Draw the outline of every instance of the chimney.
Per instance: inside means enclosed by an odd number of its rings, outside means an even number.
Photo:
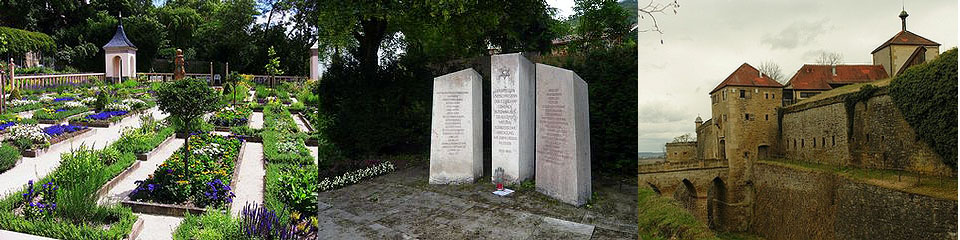
[[[831,64],[832,70],[832,76],[837,76],[836,67],[836,65],[835,64]]]

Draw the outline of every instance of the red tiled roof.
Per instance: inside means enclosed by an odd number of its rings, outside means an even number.
[[[884,43],[871,52],[871,54],[875,53],[879,51],[885,47],[892,45],[913,45],[936,46],[940,46],[940,44],[932,41],[923,37],[917,35],[909,31],[903,31],[900,32]]]
[[[783,85],[765,75],[761,76],[759,70],[748,64],[744,63],[736,70],[732,73],[714,89],[709,93],[711,94],[727,86],[764,87],[782,87]]]
[[[801,90],[829,90],[833,88],[829,84],[848,84],[870,82],[882,79],[889,78],[882,65],[836,65],[836,77],[833,73],[833,66],[829,65],[819,65],[805,64],[794,75],[787,84],[788,87]]]

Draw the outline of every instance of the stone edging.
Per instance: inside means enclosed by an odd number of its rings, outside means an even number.
[[[143,219],[138,217],[134,224],[133,225],[130,234],[123,240],[133,240],[138,238],[143,229],[144,221]]]
[[[185,213],[197,214],[197,215],[205,213],[208,210],[201,208],[184,206],[180,205],[142,202],[124,199],[120,203],[125,206],[130,207],[133,212],[168,216],[183,217]],[[242,162],[243,158],[243,152],[246,147],[246,143],[242,142],[236,159],[233,173],[230,185],[231,189],[235,189],[237,181],[236,177],[238,173],[237,168]]]
[[[174,138],[174,134],[172,134],[169,136],[156,147],[152,150],[146,153],[140,154],[136,154],[136,156],[137,160],[141,161],[145,161],[150,157],[154,156],[158,153],[160,149],[169,144]]]
[[[134,171],[140,167],[141,161],[135,161],[132,164],[119,174],[110,180],[99,189],[96,191],[95,195],[99,201],[109,190],[113,188],[123,179],[127,177]]]

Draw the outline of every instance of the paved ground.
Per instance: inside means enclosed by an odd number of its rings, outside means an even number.
[[[147,159],[147,161],[140,162],[140,166],[109,190],[106,195],[101,197],[97,202],[102,205],[117,203],[127,198],[127,195],[136,188],[135,181],[146,179],[151,174],[168,158],[178,149],[183,146],[185,141],[183,139],[173,138],[171,142],[161,148],[157,154]]]
[[[262,112],[253,112],[251,116],[250,123],[250,128],[257,129],[262,129],[263,127],[264,116]]]
[[[184,219],[176,217],[142,214],[135,214],[144,221],[142,232],[138,235],[137,240],[168,240],[172,239],[172,233],[182,221]]]
[[[244,150],[242,163],[234,171],[239,171],[237,177],[237,186],[234,190],[235,197],[231,206],[231,211],[235,217],[241,212],[247,202],[262,204],[264,196],[264,185],[265,167],[262,158],[263,151],[261,143],[247,142]]]
[[[6,239],[27,240],[54,240],[53,238],[49,238],[32,235],[17,232],[2,230],[0,230],[0,239]]]
[[[500,197],[492,194],[493,186],[489,183],[482,183],[463,185],[427,185],[428,170],[423,166],[405,169],[344,188],[319,194],[320,237],[331,239],[510,239],[636,239],[636,185],[612,183],[602,185],[594,181],[594,202],[588,207],[579,208],[564,204],[529,189],[522,189],[508,197]]]
[[[309,132],[310,130],[306,125],[297,115],[298,114],[293,114],[292,117],[297,125],[298,129],[302,132]]]
[[[136,127],[140,125],[139,117],[133,116],[123,119],[119,123],[107,128],[93,128],[92,133],[89,133],[83,137],[75,137],[69,140],[56,144],[52,146],[35,158],[23,158],[21,163],[0,175],[0,198],[5,196],[20,189],[26,184],[28,180],[37,180],[47,175],[60,165],[60,158],[61,154],[69,151],[83,145],[97,149],[101,149],[119,138],[121,129],[125,127]],[[156,115],[159,110],[153,108],[146,111],[149,113]]]

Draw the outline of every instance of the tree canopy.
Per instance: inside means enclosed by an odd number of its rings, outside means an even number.
[[[263,74],[266,70],[262,67],[268,63],[267,47],[274,45],[284,71],[290,74],[305,75],[308,71],[309,48],[315,38],[315,27],[305,23],[310,16],[315,16],[316,2],[306,0],[279,0],[267,1],[247,0],[169,0],[160,5],[153,5],[153,0],[100,0],[78,1],[53,0],[49,1],[19,0],[0,1],[0,25],[50,35],[54,44],[57,65],[74,67],[82,71],[102,71],[103,65],[101,48],[114,34],[121,21],[128,37],[138,48],[137,71],[168,72],[172,69],[153,69],[152,59],[163,59],[172,60],[176,49],[183,49],[188,60],[229,62],[232,70],[245,73]],[[276,15],[269,24],[256,22],[257,17],[266,14]],[[270,10],[264,12],[259,9],[265,6]],[[123,19],[118,19],[122,12]]]

